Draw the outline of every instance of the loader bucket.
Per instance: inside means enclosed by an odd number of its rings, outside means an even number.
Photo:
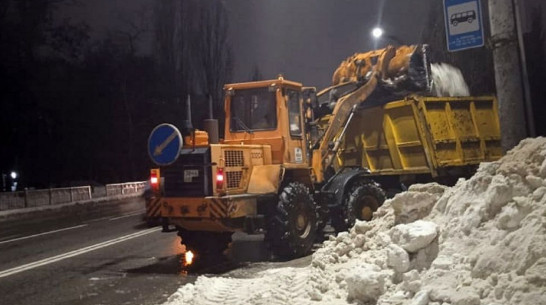
[[[403,90],[397,87],[402,86],[404,90],[421,91],[425,91],[430,90],[430,64],[427,52],[428,48],[427,45],[412,45],[408,46],[402,46],[395,48],[395,54],[388,64],[387,71],[381,71],[381,79],[384,83],[392,85],[394,90]],[[359,82],[364,81],[369,73],[385,53],[395,47],[389,46],[387,48],[363,53],[356,53],[342,62],[334,73],[332,80],[332,85],[334,86],[349,82]]]
[[[427,45],[409,45],[396,48],[389,46],[384,49],[355,54],[343,61],[334,73],[332,80],[333,85],[321,91],[317,95],[318,103],[314,110],[315,116],[319,118],[332,112],[339,98],[352,93],[368,81],[374,70],[378,72],[378,83],[373,93],[366,102],[366,106],[381,104],[387,101],[411,94],[428,94],[431,90],[431,79],[430,64]]]

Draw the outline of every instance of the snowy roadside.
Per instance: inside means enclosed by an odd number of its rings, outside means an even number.
[[[386,202],[379,210],[372,222],[359,222],[349,231],[330,238],[313,256],[310,266],[299,268],[285,267],[261,271],[246,278],[200,276],[194,284],[183,285],[164,305],[193,304],[379,304],[443,305],[448,304],[464,305],[485,304],[546,304],[546,138],[525,139],[498,162],[482,163],[477,173],[468,180],[461,180],[451,188],[432,183],[412,186],[409,190]]]

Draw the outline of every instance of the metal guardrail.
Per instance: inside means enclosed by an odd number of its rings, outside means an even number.
[[[106,185],[106,196],[123,195],[129,194],[142,193],[144,190],[145,186],[145,182],[127,182],[129,183],[111,184]]]
[[[59,204],[75,202],[121,195],[142,194],[145,187],[145,182],[128,182],[130,183],[109,184],[104,187],[99,187],[94,190],[91,186],[87,186],[64,188],[58,188],[34,190],[28,190],[16,192],[6,192],[0,193],[0,211],[15,209],[38,207]]]

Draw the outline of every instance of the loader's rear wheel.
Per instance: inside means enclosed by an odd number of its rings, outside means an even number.
[[[314,241],[317,235],[317,227],[319,220],[317,212],[317,207],[311,196],[307,187],[301,183],[293,182],[284,188],[279,197],[279,200],[268,220],[268,228],[266,236],[266,240],[270,242],[273,253],[282,258],[300,257],[310,253]]]
[[[376,182],[368,180],[362,180],[356,182],[349,187],[344,196],[342,204],[333,210],[331,216],[331,223],[336,232],[346,231],[353,226],[354,226],[356,219],[363,220],[371,220],[373,212],[377,210],[378,207],[382,205],[385,200],[385,193]]]
[[[189,231],[182,228],[178,228],[178,234],[181,238],[181,244],[185,245],[187,250],[193,251],[195,255],[204,256],[211,256],[222,255],[223,251],[227,249],[232,240],[232,232],[216,232],[194,231]]]

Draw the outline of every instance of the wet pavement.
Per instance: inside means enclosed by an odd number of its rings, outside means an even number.
[[[122,209],[114,209],[110,212],[94,212],[101,217],[60,218],[41,221],[37,219],[20,223],[0,224],[0,304],[18,305],[23,304],[161,304],[183,284],[195,282],[198,275],[243,277],[272,267],[305,265],[310,263],[310,257],[288,262],[275,262],[261,235],[234,234],[233,241],[223,257],[197,257],[194,264],[185,268],[182,256],[183,248],[176,233],[161,233],[159,227],[149,228],[144,222],[142,216],[144,203],[136,198]],[[129,204],[135,208],[129,209]]]

